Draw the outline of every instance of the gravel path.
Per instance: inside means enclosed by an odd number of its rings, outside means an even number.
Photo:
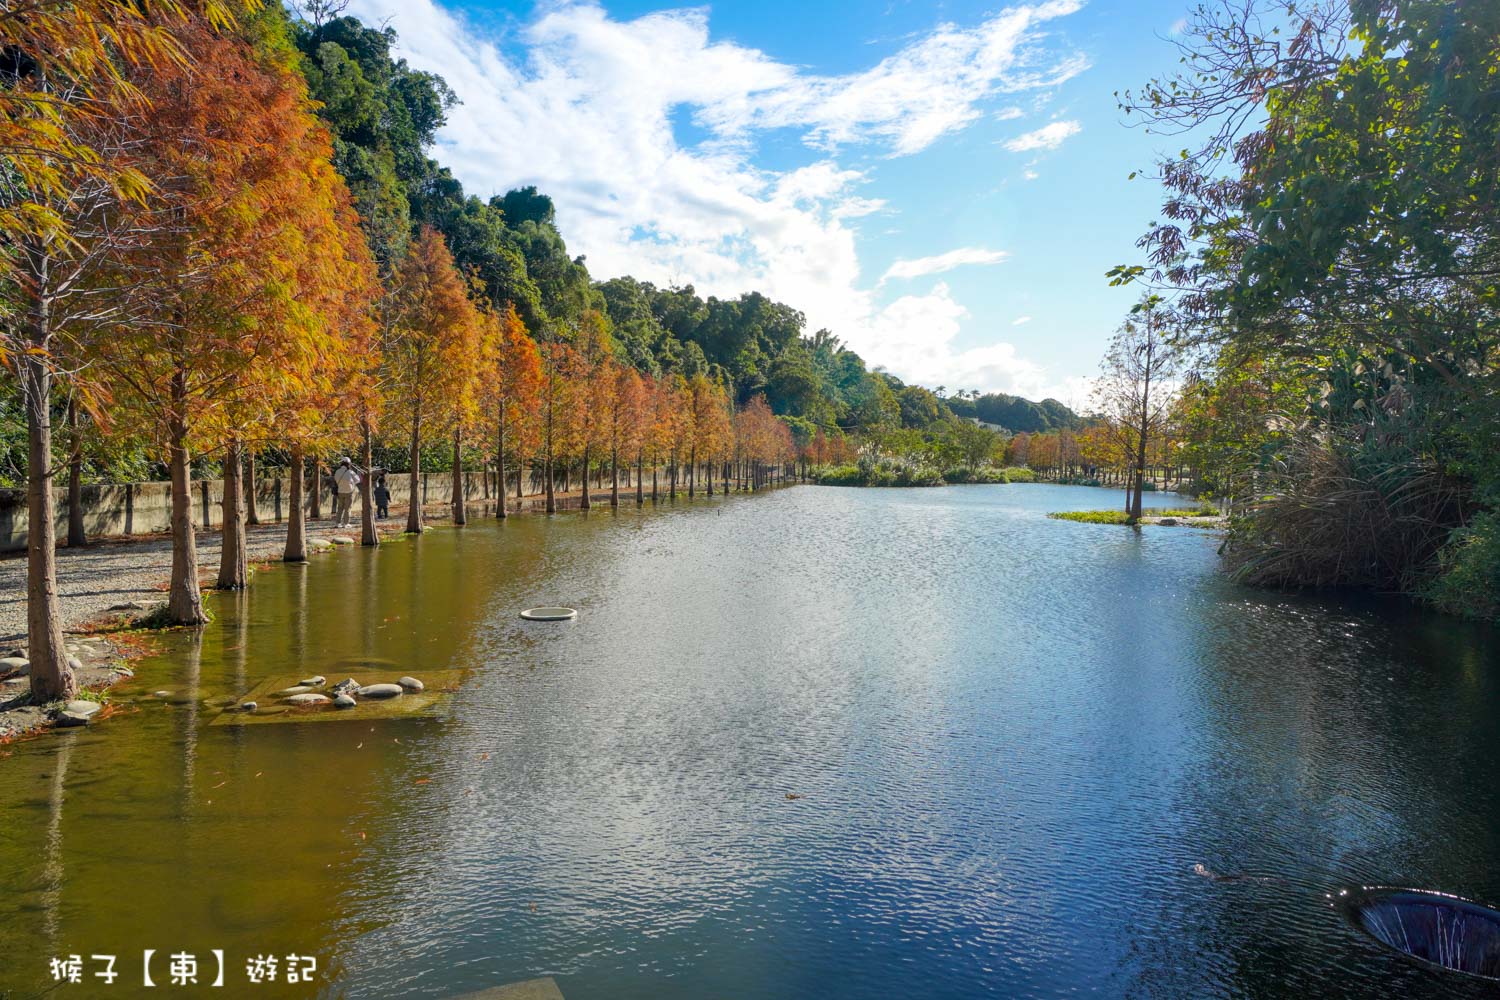
[[[171,567],[171,539],[166,535],[119,539],[109,539],[79,549],[59,548],[57,572],[64,628],[76,628],[105,614],[114,606],[133,601],[148,602],[164,600]],[[26,560],[23,554],[0,561],[0,643],[26,638]],[[248,527],[248,557],[251,562],[279,558],[285,543],[285,523]],[[220,531],[197,533],[199,568],[209,583],[217,571],[221,540]],[[359,528],[336,530],[326,522],[308,522],[308,540],[343,535],[358,538]],[[381,527],[398,530],[405,520],[385,520]]]

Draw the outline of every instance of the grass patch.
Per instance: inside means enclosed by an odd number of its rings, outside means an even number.
[[[1125,512],[1118,510],[1095,510],[1091,511],[1071,511],[1048,513],[1049,518],[1085,523],[1121,525],[1131,524],[1131,520]]]
[[[135,620],[134,627],[138,629],[159,630],[180,627],[170,620],[169,605],[164,601],[150,611]],[[206,623],[210,623],[216,619],[211,609],[205,602],[203,609]]]

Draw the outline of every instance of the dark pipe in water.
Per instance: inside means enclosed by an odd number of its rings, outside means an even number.
[[[1434,891],[1387,887],[1365,887],[1340,891],[1333,903],[1353,925],[1378,941],[1422,963],[1493,980],[1500,980],[1500,911],[1460,897]]]

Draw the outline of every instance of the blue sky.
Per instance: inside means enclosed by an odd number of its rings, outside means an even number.
[[[1186,0],[1041,0],[1003,5],[875,0],[834,4],[722,2],[696,7],[643,3],[482,3],[475,0],[353,0],[349,12],[394,26],[410,63],[442,74],[464,101],[442,134],[437,156],[481,196],[531,182],[553,195],[571,252],[586,254],[596,278],[628,273],[660,283],[693,282],[701,292],[726,295],[757,288],[808,313],[810,327],[828,326],[874,364],[912,382],[1083,400],[1106,341],[1131,302],[1131,292],[1106,285],[1108,267],[1138,258],[1133,243],[1156,213],[1161,192],[1148,178],[1126,179],[1171,141],[1123,126],[1113,94],[1176,66],[1168,37],[1185,12]]]

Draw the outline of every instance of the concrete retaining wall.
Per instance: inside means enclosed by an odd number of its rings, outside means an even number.
[[[90,539],[165,532],[170,529],[170,484],[164,481],[131,484],[84,486],[81,494],[85,529]],[[0,551],[23,551],[27,545],[28,516],[25,490],[0,490]],[[199,528],[222,527],[223,481],[193,481],[194,521]],[[284,477],[262,479],[257,483],[256,509],[263,524],[285,520],[289,483]],[[452,477],[450,473],[422,474],[422,503],[446,503],[452,500]],[[386,476],[393,506],[406,506],[408,498],[408,475],[397,473]],[[66,488],[55,490],[57,508],[56,527],[58,540],[66,540],[69,513]],[[466,497],[477,500],[483,494],[483,484],[476,472],[466,477]],[[326,488],[321,497],[323,516],[332,515],[332,501]],[[305,499],[310,510],[311,497]]]

